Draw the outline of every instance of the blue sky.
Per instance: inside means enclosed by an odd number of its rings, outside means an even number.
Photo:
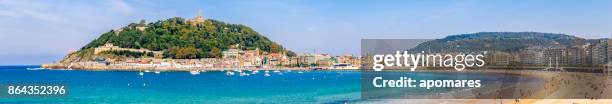
[[[174,17],[193,18],[200,9],[205,17],[232,23],[243,24],[251,27],[268,37],[299,53],[316,51],[334,54],[352,53],[358,54],[360,45],[359,40],[365,38],[377,38],[422,39],[441,38],[448,35],[489,31],[528,31],[558,33],[564,33],[586,38],[596,38],[609,37],[612,33],[612,1],[606,0],[450,0],[301,0],[185,0],[178,1],[164,0],[84,0],[80,1],[66,0],[38,0],[34,1],[24,0],[0,0],[0,65],[29,64],[36,64],[49,63],[61,59],[68,51],[77,49],[94,39],[104,32],[144,19],[149,22]]]

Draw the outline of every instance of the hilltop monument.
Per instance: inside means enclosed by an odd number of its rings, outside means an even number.
[[[191,21],[193,23],[204,23],[205,21],[205,20],[201,12],[201,9],[200,11],[199,9],[198,14],[195,18],[192,19],[188,21]]]

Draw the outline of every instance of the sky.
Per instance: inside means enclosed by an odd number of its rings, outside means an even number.
[[[352,54],[359,54],[361,39],[431,39],[442,38],[449,35],[480,32],[521,32],[528,31],[535,32],[562,33],[585,38],[608,38],[612,33],[612,1],[608,0],[432,0],[183,0],[177,1],[167,0],[20,0],[0,0],[0,65],[31,65],[57,62],[70,51],[78,49],[107,31],[141,20],[150,22],[175,17],[194,18],[200,10],[205,18],[219,20],[236,24],[243,24],[253,28],[260,33],[281,44],[288,49],[301,53],[328,53],[333,55]]]

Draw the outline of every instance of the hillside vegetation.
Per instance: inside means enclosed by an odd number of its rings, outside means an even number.
[[[437,39],[425,42],[420,44],[414,48],[410,49],[410,51],[415,52],[425,51],[436,52],[467,52],[490,51],[494,51],[515,52],[525,48],[534,47],[546,48],[563,47],[568,47],[568,46],[585,44],[586,40],[578,37],[562,34],[547,33],[531,32],[481,32],[477,33],[467,34],[454,35],[448,36],[442,39]]]
[[[238,44],[240,48],[245,50],[258,48],[265,52],[286,52],[290,55],[294,55],[294,53],[285,49],[280,45],[263,36],[251,28],[240,24],[230,24],[220,21],[209,19],[202,22],[198,22],[188,21],[182,18],[177,17],[150,23],[147,23],[143,20],[138,23],[132,23],[124,27],[118,29],[114,29],[103,34],[99,37],[86,45],[76,52],[70,54],[65,58],[72,58],[64,61],[70,61],[89,60],[93,59],[91,49],[101,46],[107,43],[111,43],[122,48],[146,49],[154,51],[163,51],[165,58],[184,59],[207,58],[217,58],[221,57],[221,52],[228,49],[232,46]],[[135,55],[133,54],[127,54],[119,52],[119,55]],[[107,54],[118,53],[116,52],[105,52]]]

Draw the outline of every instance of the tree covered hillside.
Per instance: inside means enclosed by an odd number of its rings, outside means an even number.
[[[280,52],[287,51],[280,45],[274,42],[250,28],[244,25],[236,24],[230,24],[215,20],[193,21],[186,20],[182,18],[176,17],[170,19],[147,23],[144,20],[139,23],[132,23],[127,26],[104,33],[98,38],[94,40],[85,46],[75,54],[81,54],[81,57],[86,57],[83,55],[92,53],[87,51],[99,46],[102,46],[107,43],[111,43],[122,48],[147,49],[155,51],[163,51],[164,55],[164,58],[187,59],[200,58],[216,58],[221,57],[221,51],[226,50],[233,45],[239,44],[241,49],[253,49],[258,48],[265,52]],[[289,52],[289,54],[293,54],[293,52]]]
[[[408,51],[415,52],[427,51],[434,52],[467,52],[490,51],[495,51],[514,52],[531,47],[549,48],[554,47],[569,47],[569,46],[585,44],[586,40],[581,38],[569,35],[563,34],[548,33],[530,32],[480,32],[476,33],[455,35],[448,36],[442,39],[437,39],[425,42],[420,44],[414,48],[413,48]]]

